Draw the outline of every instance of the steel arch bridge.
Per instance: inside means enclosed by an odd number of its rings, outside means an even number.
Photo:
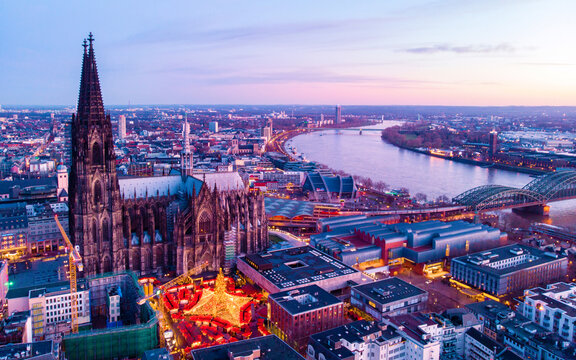
[[[523,189],[537,192],[543,195],[548,201],[561,200],[568,198],[576,197],[576,170],[561,170],[554,173],[539,177],[523,187]]]
[[[527,207],[537,205],[543,205],[550,202],[576,198],[576,170],[558,170],[556,172],[539,177],[529,183],[522,188],[517,188],[498,185],[486,185],[477,187],[469,190],[453,198],[453,202],[460,205],[465,206],[470,210],[478,212],[511,208]]]

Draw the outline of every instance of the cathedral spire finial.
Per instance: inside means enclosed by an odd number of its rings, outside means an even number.
[[[76,119],[83,124],[88,122],[99,123],[104,123],[106,120],[102,98],[93,44],[94,39],[91,32],[87,39],[83,40],[84,54],[83,62],[77,113]]]

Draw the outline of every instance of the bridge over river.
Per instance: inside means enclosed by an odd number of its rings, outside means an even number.
[[[551,202],[566,200],[576,198],[576,170],[566,169],[562,169],[552,173],[540,176],[521,188],[497,185],[485,185],[476,187],[465,192],[453,198],[453,204],[464,206],[470,211],[481,212],[506,209],[522,208],[528,211],[547,215],[548,208],[547,204]]]

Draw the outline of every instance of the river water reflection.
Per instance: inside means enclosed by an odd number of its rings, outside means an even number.
[[[417,153],[396,147],[381,140],[379,131],[364,131],[361,136],[358,131],[325,130],[298,136],[290,140],[286,145],[293,147],[308,160],[319,162],[331,168],[362,176],[369,177],[374,181],[383,181],[393,188],[407,187],[412,194],[425,193],[430,201],[443,194],[451,198],[467,190],[480,185],[493,184],[521,187],[534,179],[527,174],[465,164]],[[502,221],[513,227],[523,227],[534,221],[548,222],[558,225],[567,226],[576,225],[576,200],[552,203],[549,219],[538,216],[520,216],[508,211],[503,212]],[[381,124],[364,129],[380,129],[399,124],[395,121],[388,121]]]

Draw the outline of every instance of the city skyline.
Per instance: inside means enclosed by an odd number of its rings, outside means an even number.
[[[565,105],[575,105],[572,95],[576,74],[573,61],[576,51],[565,45],[562,36],[576,30],[569,17],[576,5],[568,1],[515,1],[468,4],[452,1],[413,1],[408,4],[397,2],[366,2],[361,5],[330,2],[249,4],[237,2],[214,4],[173,2],[169,5],[144,2],[103,3],[86,8],[82,5],[58,3],[44,4],[1,3],[0,14],[5,30],[0,35],[3,46],[0,62],[0,75],[5,85],[0,92],[0,105],[73,105],[77,97],[77,78],[80,70],[75,61],[82,50],[77,44],[92,30],[98,44],[97,56],[104,85],[104,104],[332,104],[355,105]]]
[[[27,4],[19,16],[0,10],[7,29],[23,29],[12,36],[0,34],[6,56],[0,56],[0,79],[7,80],[0,93],[0,177],[0,358],[68,360],[105,359],[156,359],[413,360],[576,360],[576,106],[463,106],[461,101],[529,101],[531,94],[540,101],[571,101],[568,54],[572,50],[530,36],[560,33],[559,7],[546,16],[540,1],[474,4],[420,1],[417,5],[362,3],[356,7],[317,5],[293,5],[223,3],[212,10],[192,4],[120,3],[81,8]],[[496,18],[513,14],[515,19],[554,17],[555,28],[534,27],[532,32],[506,33]],[[66,105],[10,105],[10,98]],[[440,22],[451,14],[450,21],[423,36],[427,22]],[[451,105],[400,105],[411,102],[451,101]],[[383,99],[395,105],[349,105]],[[399,27],[389,38],[379,37],[392,23]],[[275,101],[326,104],[267,105]],[[482,16],[490,31],[471,23]],[[447,36],[459,21],[467,29]],[[545,64],[537,53],[556,56]],[[509,19],[517,31],[526,27]],[[375,15],[388,13],[385,24]],[[443,43],[423,41],[442,37]],[[500,73],[507,63],[512,70]]]

